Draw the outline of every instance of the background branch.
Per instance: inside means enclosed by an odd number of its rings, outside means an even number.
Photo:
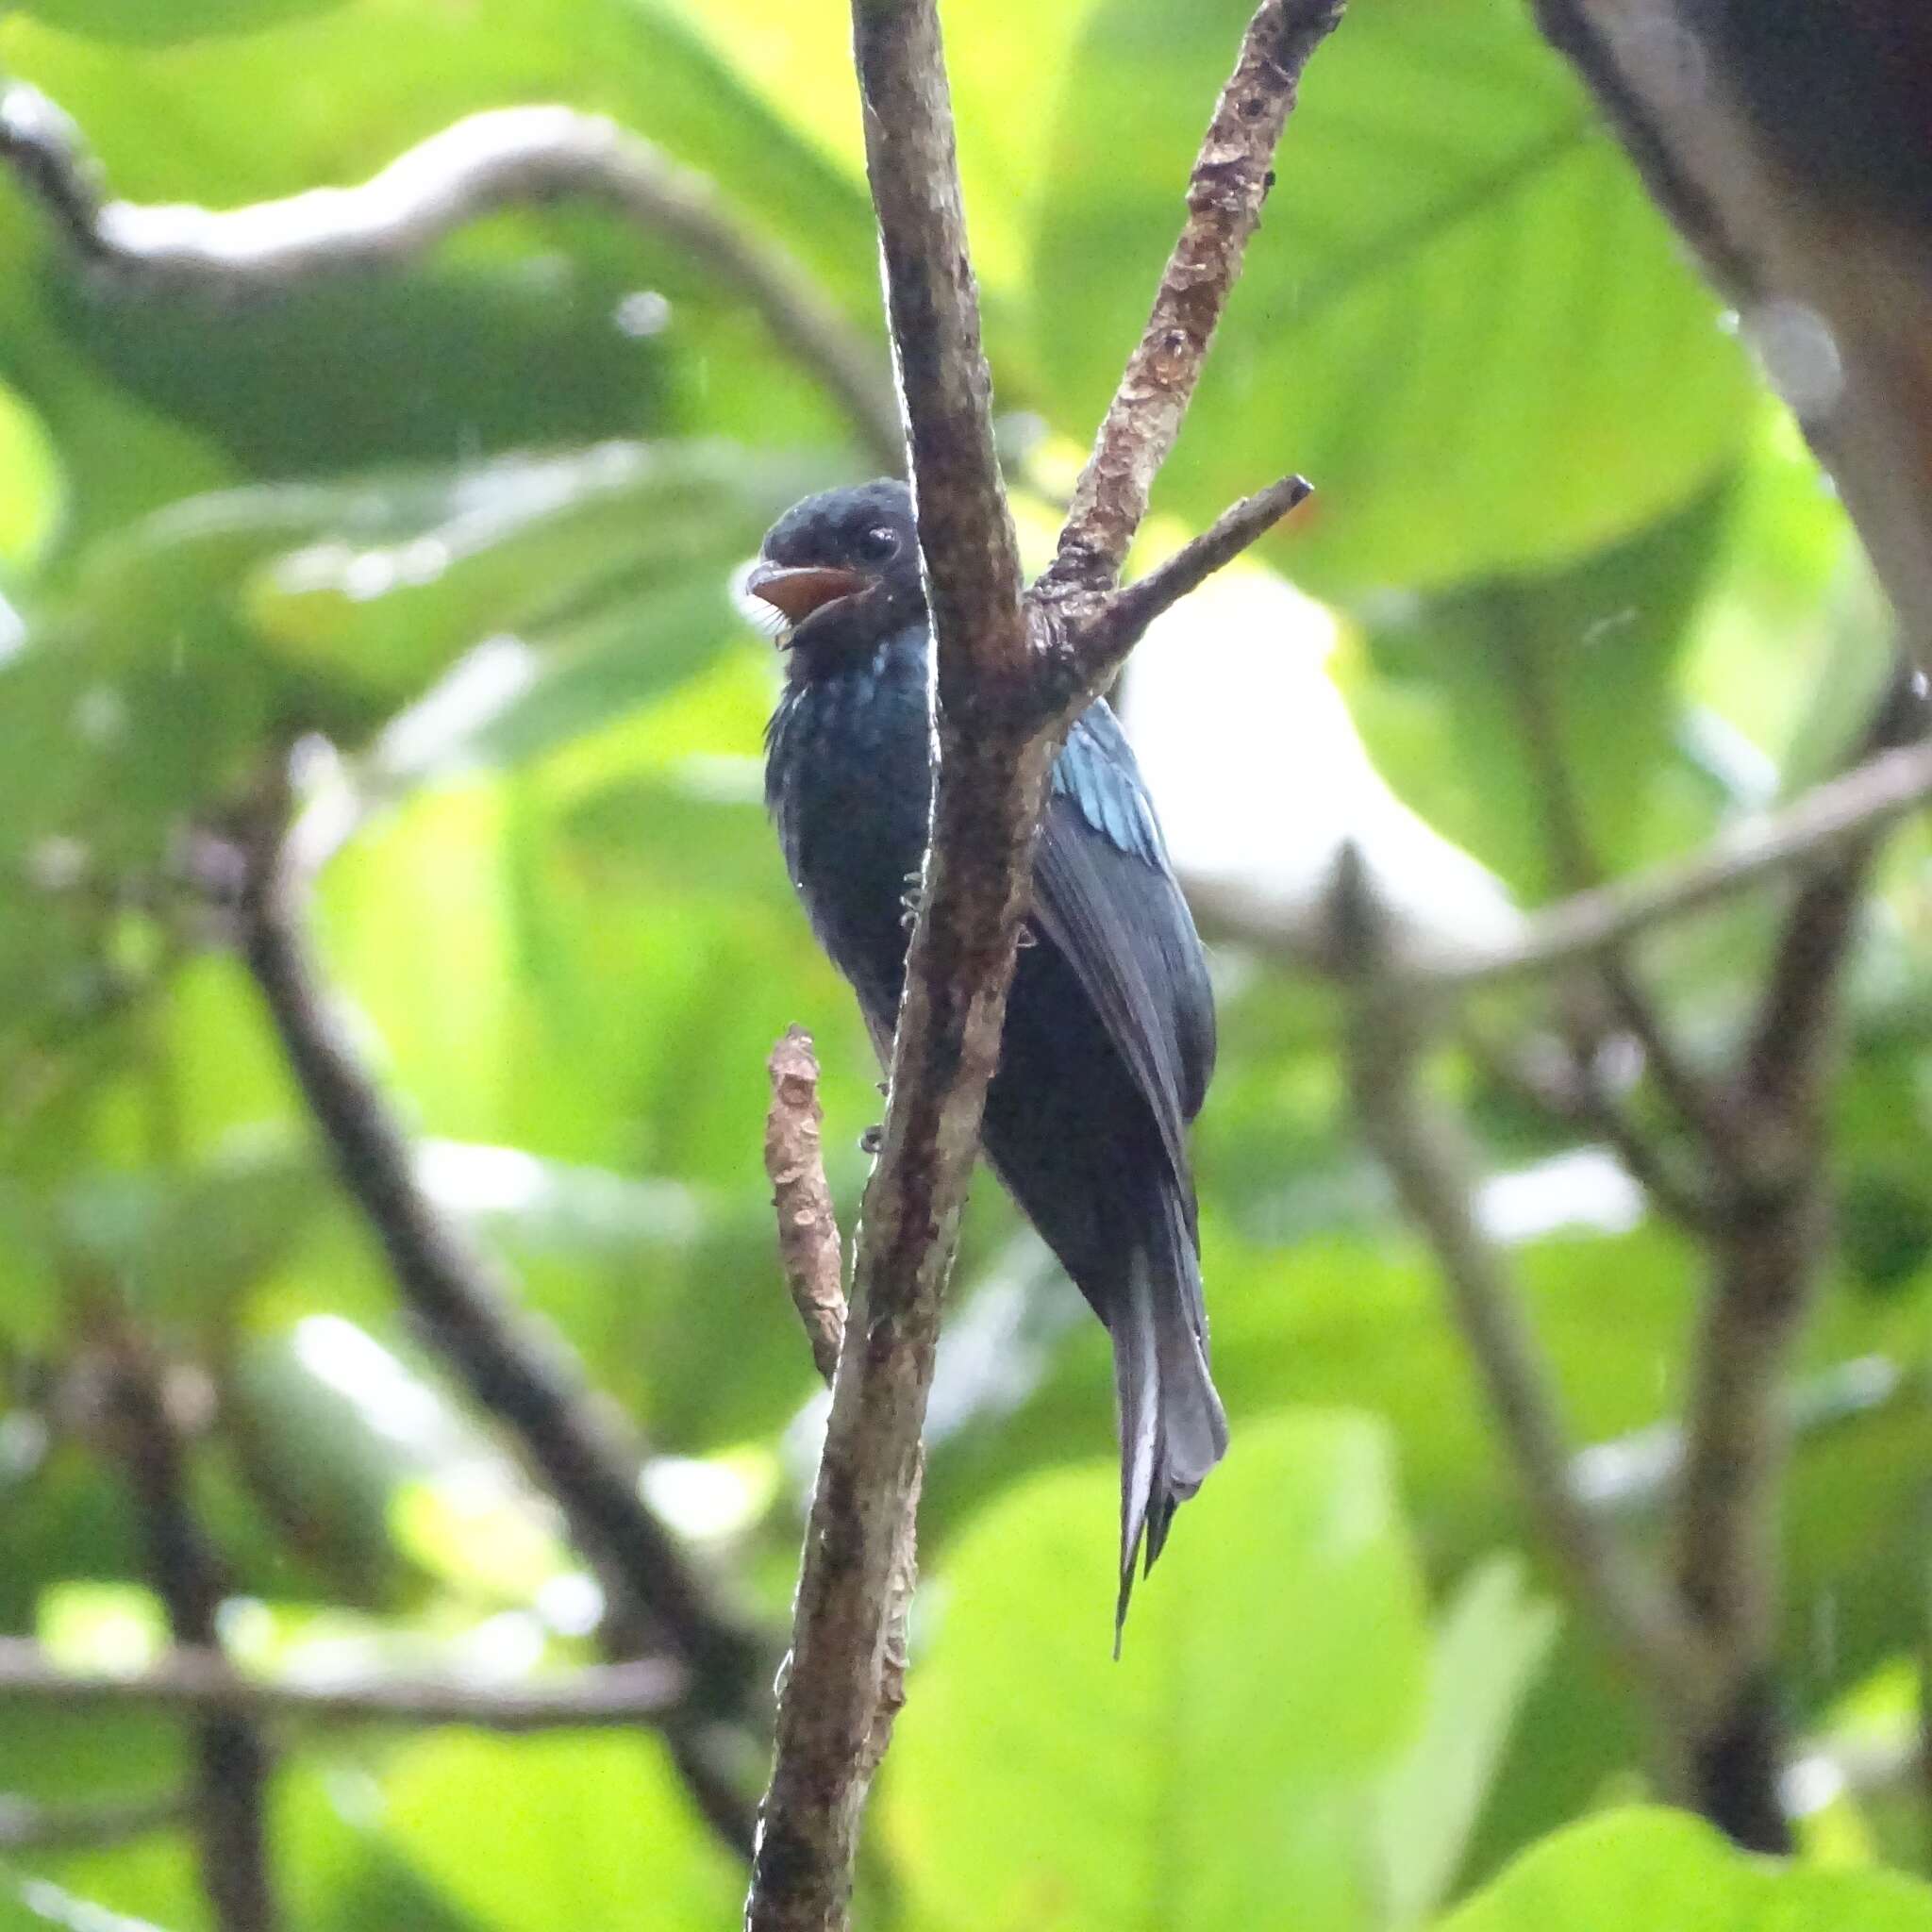
[[[1355,847],[1348,846],[1336,874],[1337,925],[1344,936],[1351,1000],[1344,1031],[1348,1087],[1364,1131],[1391,1179],[1406,1214],[1429,1243],[1448,1291],[1451,1309],[1489,1393],[1491,1408],[1547,1547],[1569,1577],[1577,1599],[1609,1635],[1663,1723],[1674,1724],[1707,1696],[1709,1674],[1697,1634],[1679,1614],[1663,1587],[1638,1568],[1609,1524],[1589,1509],[1572,1478],[1573,1457],[1557,1407],[1552,1372],[1538,1353],[1507,1257],[1478,1226],[1474,1213],[1472,1163],[1453,1124],[1419,1090],[1416,1062],[1422,1044],[1412,1006],[1382,971],[1381,918]]]
[[[1932,299],[1923,271],[1927,226],[1923,103],[1932,44],[1917,8],[1823,5],[1820,0],[1758,0],[1751,6],[1711,6],[1696,0],[1534,0],[1543,33],[1577,67],[1663,209],[1696,252],[1797,414],[1820,460],[1832,475],[1920,662],[1932,645]]]
[[[129,1338],[115,1348],[106,1425],[133,1493],[150,1576],[176,1643],[211,1651],[218,1644],[217,1617],[225,1591],[222,1563],[192,1511],[178,1422],[171,1411],[165,1367]],[[219,1932],[271,1932],[280,1922],[270,1868],[265,1811],[272,1759],[252,1716],[242,1709],[204,1707],[194,1714],[193,1809],[202,1887]]]
[[[66,1708],[150,1708],[264,1720],[473,1726],[505,1733],[561,1727],[597,1727],[659,1721],[675,1708],[685,1690],[681,1672],[661,1660],[647,1659],[579,1670],[558,1681],[503,1684],[384,1674],[318,1682],[252,1677],[240,1673],[213,1646],[179,1644],[136,1674],[85,1675],[59,1667],[31,1640],[0,1638],[0,1696],[42,1701]]]
[[[1745,820],[1688,860],[1657,866],[1627,879],[1575,894],[1530,917],[1513,941],[1457,960],[1418,968],[1393,962],[1391,969],[1418,995],[1449,998],[1567,968],[1832,852],[1884,826],[1932,798],[1932,745],[1921,742],[1881,754],[1838,778],[1820,784],[1787,807]],[[1246,924],[1257,943],[1272,950],[1288,942],[1253,918]]]
[[[365,1213],[383,1244],[401,1299],[482,1409],[504,1427],[561,1510],[573,1535],[622,1612],[606,1640],[622,1653],[637,1641],[622,1628],[641,1621],[651,1643],[668,1648],[686,1673],[688,1699],[661,1719],[666,1736],[708,1820],[734,1848],[748,1855],[753,1832],[749,1807],[718,1760],[710,1732],[720,1723],[762,1731],[769,1665],[761,1641],[724,1602],[643,1501],[638,1487],[643,1454],[613,1407],[584,1386],[578,1367],[558,1340],[521,1312],[501,1272],[433,1207],[415,1180],[407,1140],[357,1049],[309,956],[280,775],[243,837],[243,875],[238,911],[241,948],[345,1191]]]
[[[45,207],[80,258],[111,285],[180,291],[221,301],[280,293],[322,278],[408,264],[468,223],[504,207],[576,196],[608,204],[640,229],[673,242],[760,317],[778,345],[835,396],[872,459],[896,473],[905,459],[896,410],[876,349],[847,323],[802,268],[729,211],[710,182],[606,118],[555,107],[508,108],[472,115],[426,139],[363,183],[221,211],[190,206],[145,206],[104,197],[98,167],[71,119],[37,90],[16,81],[0,92],[0,155]]]
[[[1778,1509],[1791,1428],[1782,1387],[1789,1361],[1820,1289],[1828,1235],[1827,1182],[1821,1108],[1842,973],[1857,936],[1861,904],[1881,835],[1870,824],[1814,860],[1783,918],[1765,988],[1723,1099],[1751,1160],[1730,1188],[1711,1241],[1712,1267],[1693,1351],[1674,1526],[1676,1581],[1687,1608],[1710,1638],[1722,1675],[1722,1693],[1697,1736],[1691,1764],[1699,1807],[1740,1842],[1769,1851],[1789,1849],[1790,1837],[1777,1781],[1786,1748],[1774,1677],[1782,1591]],[[1866,734],[1864,749],[1880,751],[1920,735],[1925,711],[1914,676],[1903,672],[1893,682]]]

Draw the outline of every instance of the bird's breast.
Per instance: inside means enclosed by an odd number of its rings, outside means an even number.
[[[852,658],[788,688],[772,721],[768,741],[766,791],[790,874],[822,943],[868,1006],[895,1005],[907,941],[901,908],[908,877],[922,862],[928,824],[931,761],[924,638],[909,632],[889,641],[868,658]]]

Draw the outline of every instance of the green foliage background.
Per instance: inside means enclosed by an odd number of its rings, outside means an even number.
[[[408,269],[226,307],[91,281],[14,181],[0,189],[0,1624],[85,1665],[140,1659],[158,1627],[124,1493],[72,1413],[105,1309],[203,1371],[216,1400],[193,1477],[236,1581],[228,1641],[251,1668],[458,1664],[510,1674],[587,1656],[554,1520],[403,1324],[372,1241],[334,1191],[245,975],[179,882],[179,853],[293,725],[338,748],[313,783],[357,808],[319,894],[325,952],[422,1144],[425,1184],[485,1237],[661,1454],[652,1491],[774,1626],[790,1601],[810,1365],[776,1280],[758,1149],[769,1045],[794,1020],[818,1036],[837,1191],[856,1202],[874,1073],[845,992],[807,943],[756,798],[771,655],[733,613],[727,577],[779,507],[860,464],[833,406],[701,266],[606,213],[569,205],[492,216]],[[1222,1073],[1199,1136],[1205,1253],[1236,1452],[1190,1512],[1111,1665],[1107,1352],[990,1186],[974,1204],[956,1322],[1008,1367],[967,1376],[932,1445],[915,1676],[861,1874],[866,1924],[925,1932],[1007,1927],[1588,1928],[1932,1925],[1932,1895],[1879,1865],[1924,1862],[1908,1789],[1838,1795],[1805,1820],[1807,1861],[1784,1871],[1740,1859],[1690,1820],[1648,1809],[1635,1712],[1588,1631],[1558,1614],[1430,1273],[1348,1131],[1322,989],[1230,958]],[[1388,783],[1530,903],[1557,892],[1521,691],[1544,690],[1597,858],[1613,874],[1695,845],[1730,816],[1829,770],[1884,671],[1884,626],[1839,512],[1584,99],[1512,0],[1360,0],[1308,75],[1273,202],[1157,508],[1183,528],[1292,464],[1323,495],[1267,558],[1346,617],[1333,671]],[[0,64],[75,115],[122,196],[227,206],[360,179],[466,111],[541,99],[608,113],[697,170],[876,340],[875,270],[842,8],[824,0],[31,0],[0,18]],[[1858,964],[1832,1150],[1843,1211],[1790,1500],[1790,1692],[1804,1734],[1908,1736],[1924,1626],[1931,1223],[1924,842],[1896,845]],[[1139,325],[1243,0],[977,0],[948,22],[963,170],[1001,408],[1031,419],[1037,484],[1068,473]],[[273,1847],[292,1925],[523,1931],[731,1924],[741,1889],[651,1735],[303,1737],[275,1775]],[[1518,1257],[1582,1439],[1636,1432],[1674,1412],[1697,1257],[1644,1219],[1524,1237]],[[0,1798],[54,1804],[168,1790],[185,1775],[175,1725],[0,1702]],[[166,1832],[111,1850],[7,1855],[0,1927],[72,1922],[82,1900],[181,1932],[208,1924],[187,1838]],[[1768,913],[1740,905],[1659,942],[1649,963],[1693,1037],[1724,1038],[1750,1000]],[[1499,1174],[1532,1174],[1574,1142],[1462,1057],[1444,1068]]]

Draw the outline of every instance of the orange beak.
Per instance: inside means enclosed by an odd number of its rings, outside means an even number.
[[[872,580],[858,571],[828,566],[787,567],[760,560],[744,580],[744,591],[776,608],[791,625],[795,625],[829,603],[865,589]]]

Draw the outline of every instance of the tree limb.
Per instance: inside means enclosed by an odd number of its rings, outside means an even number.
[[[1738,892],[1824,857],[1924,805],[1932,795],[1932,746],[1923,742],[1881,754],[1841,776],[1820,784],[1786,808],[1747,819],[1688,860],[1660,865],[1628,879],[1577,893],[1530,917],[1510,942],[1436,966],[1410,969],[1393,961],[1391,970],[1415,994],[1447,999],[1571,967]],[[1264,949],[1276,942],[1258,922],[1248,921],[1249,929]]]
[[[1842,973],[1858,931],[1858,914],[1881,834],[1870,825],[1816,860],[1787,908],[1764,992],[1741,1046],[1724,1103],[1753,1159],[1733,1186],[1712,1240],[1714,1259],[1693,1353],[1674,1524],[1676,1582],[1688,1609],[1711,1639],[1724,1676],[1724,1695],[1698,1737],[1691,1765],[1700,1807],[1741,1843],[1765,1851],[1788,1850],[1790,1831],[1778,1792],[1784,1728],[1773,1690],[1782,1595],[1778,1504],[1791,1434],[1782,1380],[1820,1286],[1829,1228],[1822,1105]],[[1925,705],[1909,673],[1896,676],[1866,735],[1866,751],[1898,745],[1923,731]]]
[[[1104,591],[1115,583],[1148,504],[1154,480],[1174,444],[1215,331],[1274,179],[1273,158],[1307,59],[1341,19],[1344,0],[1269,0],[1253,15],[1229,79],[1221,92],[1192,171],[1187,193],[1188,218],[1164,270],[1148,322],[1130,358],[1083,470],[1042,588],[1057,595],[1069,591]]]
[[[236,910],[241,948],[345,1191],[361,1208],[383,1244],[402,1301],[476,1402],[516,1442],[622,1612],[610,1631],[641,1621],[653,1644],[669,1648],[686,1674],[688,1699],[663,1720],[666,1737],[710,1823],[741,1853],[750,1851],[750,1811],[714,1763],[707,1734],[721,1722],[762,1732],[769,1668],[763,1645],[647,1507],[638,1489],[643,1453],[614,1408],[584,1385],[579,1367],[557,1337],[519,1310],[511,1286],[489,1257],[437,1211],[414,1178],[407,1137],[367,1068],[308,952],[280,774],[242,836],[242,878]]]
[[[122,1461],[135,1501],[150,1577],[176,1643],[208,1650],[216,1646],[218,1613],[225,1591],[223,1566],[192,1507],[178,1423],[171,1409],[165,1365],[151,1358],[131,1337],[114,1350],[105,1433]],[[202,1885],[212,1921],[221,1932],[273,1932],[281,1921],[272,1878],[265,1811],[272,1759],[253,1717],[244,1710],[204,1707],[194,1716],[194,1815]]]
[[[904,459],[897,415],[876,352],[781,249],[742,224],[706,179],[604,117],[540,105],[478,112],[437,132],[356,188],[313,190],[286,199],[220,211],[191,206],[145,206],[104,197],[95,162],[73,122],[40,92],[16,81],[0,93],[0,154],[53,217],[80,258],[109,283],[228,300],[279,293],[325,277],[406,264],[423,256],[454,230],[502,207],[579,196],[610,206],[641,230],[669,239],[757,312],[779,345],[831,393],[874,460],[896,470]]]
[[[935,635],[941,751],[924,891],[908,954],[878,1161],[867,1191],[853,1269],[854,1331],[864,1342],[841,1354],[799,1582],[791,1656],[780,1699],[774,1773],[762,1817],[746,1918],[752,1932],[843,1926],[882,1672],[892,1565],[910,1507],[941,1302],[997,1045],[1049,758],[1021,707],[1030,656],[1021,611],[1017,553],[993,454],[987,374],[967,254],[937,16],[931,0],[854,0],[855,51]]]
[[[1674,1724],[1706,1701],[1711,1676],[1700,1639],[1660,1584],[1635,1564],[1612,1527],[1588,1507],[1572,1477],[1573,1457],[1557,1405],[1551,1371],[1537,1351],[1507,1258],[1476,1224],[1470,1162],[1453,1124],[1425,1099],[1417,1083],[1415,1063],[1422,1045],[1414,1007],[1382,970],[1382,925],[1355,847],[1348,846],[1337,872],[1336,901],[1352,995],[1344,1031],[1349,1091],[1365,1132],[1390,1175],[1406,1214],[1427,1241],[1448,1291],[1451,1308],[1489,1393],[1495,1419],[1546,1545],[1568,1575],[1577,1599],[1607,1631],[1658,1714]]]
[[[1866,7],[1840,0],[1761,0],[1720,6],[1702,0],[1534,0],[1542,31],[1577,67],[1663,209],[1701,258],[1832,476],[1921,664],[1932,643],[1932,293],[1922,272],[1932,203],[1923,102],[1932,75],[1932,33],[1913,5]]]
[[[509,1733],[563,1727],[600,1727],[660,1722],[676,1709],[686,1688],[678,1668],[657,1658],[583,1669],[557,1681],[502,1684],[385,1674],[317,1683],[249,1676],[237,1671],[217,1648],[181,1643],[136,1674],[85,1675],[61,1668],[30,1640],[0,1638],[0,1697],[36,1700],[70,1709],[144,1708],[260,1720],[299,1720],[314,1723],[467,1726]]]
[[[1266,0],[1251,23],[1237,74],[1253,77],[1223,102],[1254,139],[1214,123],[1196,176],[1175,283],[1199,265],[1202,300],[1188,305],[1183,341],[1160,306],[1137,355],[1163,393],[1144,409],[1123,401],[1099,453],[1128,480],[1104,490],[1107,558],[1021,597],[1017,550],[997,471],[935,0],[853,0],[855,54],[935,641],[939,758],[924,885],[907,963],[878,1163],[868,1189],[854,1264],[852,1345],[841,1352],[802,1565],[790,1660],[746,1920],[752,1932],[822,1932],[845,1925],[858,1821],[871,1774],[893,1587],[919,1474],[919,1445],[939,1322],[1030,882],[1031,851],[1053,755],[1069,719],[1132,642],[1125,623],[1108,628],[1105,591],[1145,507],[1145,487],[1170,446],[1267,182],[1254,140],[1273,146],[1307,48],[1336,22],[1341,0]]]

